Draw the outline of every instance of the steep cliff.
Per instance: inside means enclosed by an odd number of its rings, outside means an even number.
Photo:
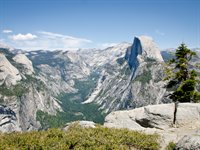
[[[5,84],[7,86],[16,85],[18,81],[20,81],[22,79],[17,68],[12,65],[7,59],[3,53],[0,53],[0,85]]]
[[[1,70],[0,75],[1,79],[0,92],[0,131],[5,132],[19,131],[36,130],[40,128],[40,124],[41,123],[37,122],[36,116],[38,109],[48,113],[52,115],[56,115],[57,111],[62,111],[61,107],[57,101],[48,90],[44,83],[39,79],[35,76],[33,67],[31,61],[24,55],[20,54],[15,56],[7,51],[4,55],[2,50],[2,52],[0,55],[0,62]]]
[[[34,68],[33,70],[32,62],[25,56],[27,55],[21,54],[17,54],[17,55],[13,57],[13,59],[16,63],[21,64],[23,69],[24,69],[23,72],[23,74],[27,74],[30,75],[34,73]]]

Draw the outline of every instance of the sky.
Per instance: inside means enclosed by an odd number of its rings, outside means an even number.
[[[200,47],[200,0],[0,0],[0,44],[7,44],[13,47],[28,50],[48,49],[50,50],[61,49],[65,50],[69,49],[86,48],[103,48],[123,42],[127,42],[132,43],[135,36],[139,36],[144,35],[152,37],[160,49],[175,48],[183,42],[191,48]]]

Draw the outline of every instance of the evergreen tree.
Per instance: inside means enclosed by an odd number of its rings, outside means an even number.
[[[199,83],[199,77],[197,73],[192,67],[189,63],[189,62],[192,58],[192,57],[196,55],[196,53],[187,48],[188,47],[184,44],[182,44],[176,49],[175,58],[171,60],[170,60],[168,65],[166,69],[166,73],[167,75],[165,79],[166,80],[168,80],[168,84],[166,86],[167,89],[171,91],[173,91],[170,95],[169,93],[169,98],[173,100],[174,102],[178,101],[179,102],[200,102],[200,92],[198,91],[197,90],[197,86]]]

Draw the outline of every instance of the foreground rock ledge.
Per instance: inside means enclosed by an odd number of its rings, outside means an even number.
[[[199,150],[200,148],[200,131],[197,131],[195,134],[189,135],[184,136],[182,139],[181,138],[177,144],[176,149],[181,150],[187,150],[185,149],[192,150]]]
[[[193,136],[194,134],[200,136],[200,133],[196,131],[200,130],[200,104],[188,103],[179,103],[177,108],[176,119],[175,124],[173,124],[174,116],[175,106],[174,102],[170,104],[150,105],[145,107],[137,108],[132,110],[120,111],[113,112],[106,116],[104,126],[108,127],[121,128],[129,128],[127,129],[142,131],[146,133],[157,133],[161,136],[162,140],[162,141],[161,145],[163,149],[170,141],[172,141],[176,143],[185,136],[188,135]]]

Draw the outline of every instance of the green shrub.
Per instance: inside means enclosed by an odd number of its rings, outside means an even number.
[[[147,57],[145,60],[145,61],[149,63],[150,62],[157,62],[156,59]]]
[[[0,134],[0,150],[17,149],[57,149],[62,150],[73,149],[102,150],[112,150],[114,149],[119,150],[134,149],[132,148],[143,150],[155,150],[159,149],[159,139],[158,135],[148,135],[138,132],[134,131],[130,131],[126,129],[115,129],[107,128],[99,126],[95,128],[82,128],[76,125],[71,127],[66,131],[63,131],[59,129],[50,129],[46,131],[33,131],[29,132],[19,133]]]
[[[45,89],[45,85],[41,80],[34,77],[30,75],[26,75],[26,79],[22,79],[19,83],[10,87],[8,87],[4,84],[0,86],[0,94],[2,94],[4,96],[15,96],[20,97],[24,95],[26,93],[28,93],[28,88],[30,85],[34,86],[37,90],[38,91],[43,91]]]
[[[173,142],[169,142],[169,143],[165,149],[166,150],[174,150],[176,146],[177,145]]]
[[[44,83],[45,82],[43,82],[39,79],[38,79],[35,77],[31,75],[26,75],[26,79],[22,81],[27,84],[27,83],[31,84],[35,86],[36,90],[40,92],[40,91],[44,91],[44,90],[46,87]]]
[[[137,76],[136,77],[133,81],[140,81],[142,84],[149,83],[152,78],[151,71],[149,70],[144,70],[143,73]]]
[[[120,58],[119,58],[116,60],[117,62],[120,66],[124,64],[126,60],[125,59],[124,57]]]
[[[9,88],[4,85],[0,86],[0,94],[4,95],[5,96],[15,96],[20,97],[27,92],[27,87],[26,89],[24,85],[19,83],[20,84],[18,84],[14,86]]]

